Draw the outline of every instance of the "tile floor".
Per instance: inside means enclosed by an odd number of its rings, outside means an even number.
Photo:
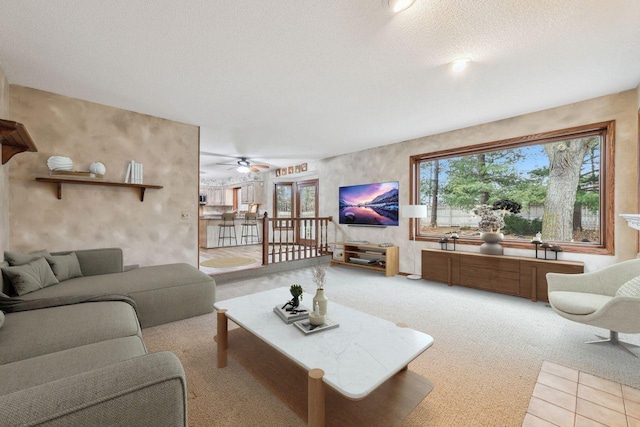
[[[554,426],[583,427],[609,426],[616,427],[640,427],[640,390],[636,389],[583,372],[545,361],[542,366],[522,427]]]

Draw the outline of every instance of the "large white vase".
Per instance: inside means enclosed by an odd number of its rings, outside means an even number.
[[[484,242],[480,247],[480,253],[490,255],[503,255],[503,248],[500,243],[504,238],[504,233],[488,232],[481,232],[480,237]]]
[[[317,302],[318,303],[319,309],[321,315],[326,315],[327,311],[328,300],[324,293],[324,289],[317,289],[316,295],[314,296],[313,301],[313,306],[312,310],[316,309],[315,308]]]

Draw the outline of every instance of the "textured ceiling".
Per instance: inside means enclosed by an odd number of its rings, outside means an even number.
[[[382,0],[108,0],[0,0],[0,64],[10,82],[95,102],[201,126],[201,149],[206,152],[249,157],[259,162],[279,166],[351,152],[557,106],[637,87],[640,81],[640,0],[417,0],[412,8],[395,15],[382,7]],[[452,74],[448,62],[465,55],[474,61],[462,74]],[[210,163],[230,161],[226,157],[202,156],[202,170]],[[216,175],[228,174],[228,165]]]

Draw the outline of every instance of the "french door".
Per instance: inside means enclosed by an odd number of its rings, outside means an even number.
[[[318,216],[318,180],[298,182],[296,188],[296,209],[297,217],[302,218],[314,218]],[[296,237],[299,244],[310,246],[315,246],[316,232],[315,221],[301,221],[298,228]]]
[[[293,217],[302,218],[314,218],[318,216],[318,180],[311,180],[309,181],[275,183],[274,206],[274,216],[279,219],[273,224],[278,226],[280,233],[286,229],[293,239],[296,244],[311,245],[315,245],[316,231],[312,221],[304,222],[287,221],[284,219]]]

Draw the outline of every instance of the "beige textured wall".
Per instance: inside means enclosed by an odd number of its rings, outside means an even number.
[[[197,265],[198,136],[197,127],[11,84],[11,119],[25,124],[38,148],[38,152],[14,157],[10,173],[10,204],[11,249],[21,251],[42,249],[59,250],[104,247],[123,247],[126,264],[154,265],[165,263],[182,262]],[[163,190],[146,190],[144,202],[140,202],[139,191],[129,188],[75,185],[63,185],[63,199],[58,201],[54,184],[35,182],[35,177],[48,175],[47,160],[52,155],[69,156],[74,162],[74,170],[87,170],[92,161],[102,161],[107,169],[105,180],[123,182],[128,161],[133,160],[144,164],[144,183],[163,185]],[[183,220],[182,212],[189,216]]]
[[[563,259],[584,260],[587,271],[592,271],[613,263],[636,257],[637,232],[626,225],[626,221],[616,214],[636,212],[638,204],[638,134],[637,115],[638,95],[636,89],[555,108],[440,134],[412,140],[324,160],[320,168],[320,214],[338,216],[338,186],[397,180],[400,182],[400,205],[409,203],[409,156],[418,154],[500,140],[616,119],[615,153],[615,256],[604,256],[563,253]],[[371,242],[392,242],[400,247],[401,258],[400,267],[401,272],[411,272],[413,268],[412,242],[409,238],[409,220],[400,218],[400,226],[380,229],[342,226],[337,227],[336,239],[367,240]],[[419,248],[438,247],[437,243],[417,242],[416,247],[416,270],[420,271]],[[505,248],[505,255],[533,256],[533,251]],[[478,251],[478,247],[464,245],[459,249],[468,251]]]
[[[3,165],[0,164],[0,260],[3,260],[3,251],[9,247],[9,171],[10,163]],[[9,84],[1,67],[0,69],[0,118],[8,119],[9,99]]]

